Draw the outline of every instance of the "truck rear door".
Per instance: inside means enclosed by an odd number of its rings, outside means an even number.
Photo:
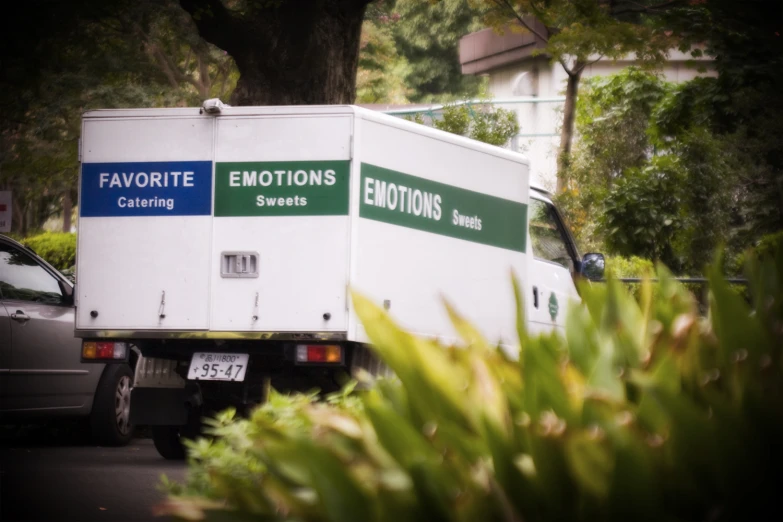
[[[214,119],[196,115],[190,117],[103,117],[86,115],[83,125],[77,286],[77,330],[206,330],[209,326],[209,282],[212,236],[211,220]]]
[[[213,230],[211,288],[211,329],[216,331],[317,332],[346,331],[346,301],[348,273],[349,217],[349,180],[353,118],[351,114],[297,115],[276,115],[222,116],[217,118],[215,181],[215,202]]]

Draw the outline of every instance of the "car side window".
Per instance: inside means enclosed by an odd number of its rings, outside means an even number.
[[[0,298],[5,299],[27,301],[57,305],[63,304],[63,295],[57,280],[28,254],[10,245],[0,243]]]
[[[568,246],[568,242],[554,208],[546,202],[531,198],[529,205],[529,229],[534,257],[559,264],[573,273],[575,269],[575,263]]]

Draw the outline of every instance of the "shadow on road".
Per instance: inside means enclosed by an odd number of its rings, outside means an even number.
[[[89,423],[83,420],[66,419],[14,424],[0,424],[0,447],[35,447],[96,446],[90,431]],[[136,428],[134,432],[134,439],[146,439],[150,437],[149,429],[144,428]]]
[[[153,507],[165,499],[165,494],[159,489],[162,474],[178,482],[185,480],[185,463],[168,461],[160,457],[149,439],[137,438],[125,447],[100,447],[93,443],[86,426],[76,421],[16,426],[0,426],[0,521],[107,521],[111,522],[150,521],[165,521],[152,515]]]

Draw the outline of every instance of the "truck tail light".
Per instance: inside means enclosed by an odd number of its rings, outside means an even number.
[[[296,363],[322,363],[331,364],[342,363],[342,347],[338,345],[297,345],[296,354]]]
[[[124,342],[106,342],[84,341],[82,348],[82,360],[89,361],[125,360],[128,354],[127,349],[127,344]]]

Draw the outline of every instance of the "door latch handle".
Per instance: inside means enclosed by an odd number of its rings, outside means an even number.
[[[16,313],[11,313],[10,318],[18,322],[23,323],[32,319],[21,310],[17,310]]]
[[[537,286],[533,286],[533,303],[535,308],[539,308],[539,294]]]

